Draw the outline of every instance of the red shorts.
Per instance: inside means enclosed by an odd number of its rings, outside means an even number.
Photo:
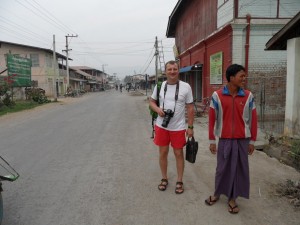
[[[155,134],[154,143],[158,146],[168,146],[171,142],[171,146],[176,149],[181,149],[185,146],[186,142],[186,130],[174,131],[169,131],[161,128],[157,126],[155,126]]]

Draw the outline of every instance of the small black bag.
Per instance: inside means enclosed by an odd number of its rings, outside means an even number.
[[[195,163],[196,159],[196,157],[198,150],[198,143],[199,142],[195,141],[194,137],[190,138],[192,139],[188,138],[186,145],[186,160],[191,163]]]

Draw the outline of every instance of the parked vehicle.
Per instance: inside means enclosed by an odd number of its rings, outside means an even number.
[[[2,191],[3,193],[2,185],[2,181],[8,181],[12,182],[18,179],[19,175],[10,165],[7,161],[0,156],[0,225],[1,225],[3,217],[3,204]]]

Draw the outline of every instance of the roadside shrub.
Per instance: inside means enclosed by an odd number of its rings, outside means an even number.
[[[291,204],[293,204],[295,208],[296,208],[300,209],[300,180],[296,181],[295,179],[295,181],[288,179],[287,179],[285,183],[281,183],[277,184],[276,191],[278,196],[279,195],[280,197],[284,197],[283,196],[289,199]]]
[[[45,93],[43,89],[37,88],[32,88],[28,94],[29,99],[31,99],[36,102],[40,104],[47,103],[51,102],[52,101],[48,99],[45,95]]]
[[[16,104],[14,103],[16,102],[12,101],[11,94],[7,93],[6,93],[3,98],[2,101],[5,106],[10,107],[14,105]]]
[[[297,169],[300,169],[300,140],[293,140],[291,144],[290,153],[291,158],[293,159],[293,163],[294,163]]]
[[[12,92],[10,91],[10,87],[7,83],[3,83],[3,85],[0,85],[0,107],[5,106],[10,107],[14,105],[15,104],[13,100],[12,102]]]

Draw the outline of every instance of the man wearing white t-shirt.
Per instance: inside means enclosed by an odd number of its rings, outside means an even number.
[[[193,135],[193,126],[194,116],[193,97],[191,88],[188,83],[179,80],[179,64],[175,61],[170,61],[166,63],[165,68],[167,80],[162,83],[159,95],[158,97],[156,87],[155,87],[149,104],[153,111],[158,113],[155,126],[155,135],[154,142],[159,148],[159,162],[162,175],[161,183],[157,186],[160,191],[164,191],[167,189],[168,181],[167,170],[169,146],[171,144],[176,159],[177,175],[177,179],[175,191],[176,194],[180,194],[184,192],[183,183],[184,159],[183,148],[186,143],[186,135],[191,138]],[[187,122],[188,126],[186,128],[185,114],[185,110],[187,110],[188,121]],[[159,98],[159,106],[156,101]]]

